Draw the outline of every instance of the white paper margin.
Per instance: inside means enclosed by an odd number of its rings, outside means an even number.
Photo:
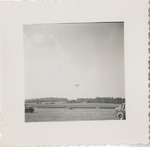
[[[67,3],[54,1],[44,2],[6,2],[0,4],[0,16],[1,20],[0,27],[1,36],[2,68],[1,72],[2,76],[2,109],[1,113],[2,117],[2,124],[1,128],[2,132],[2,145],[15,146],[24,146],[35,145],[39,146],[46,145],[91,145],[114,144],[134,144],[143,143],[145,144],[149,142],[148,115],[148,0],[85,0],[78,1],[68,1]],[[25,123],[24,120],[24,55],[23,40],[23,24],[34,24],[72,22],[116,22],[118,21],[124,21],[124,27],[125,63],[125,87],[127,119],[125,121],[115,120],[98,121],[60,122]]]

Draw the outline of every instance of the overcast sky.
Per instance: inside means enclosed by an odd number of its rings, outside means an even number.
[[[124,28],[123,23],[79,23],[77,24],[57,24],[35,25],[24,25],[24,40],[25,62],[25,90],[26,98],[55,97],[65,97],[69,99],[79,98],[84,97],[92,98],[99,97],[125,97],[124,84],[124,32],[123,34]],[[78,87],[73,85],[80,84]]]

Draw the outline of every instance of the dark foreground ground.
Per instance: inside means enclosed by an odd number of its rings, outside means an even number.
[[[35,109],[34,113],[25,113],[25,122],[41,122],[58,121],[72,121],[89,120],[113,120],[117,119],[115,115],[114,114],[114,109],[109,109],[95,108],[77,108],[73,109],[63,108],[35,108]]]

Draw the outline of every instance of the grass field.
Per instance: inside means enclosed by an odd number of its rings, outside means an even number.
[[[71,121],[88,120],[113,120],[117,119],[114,114],[114,108],[119,105],[113,104],[100,104],[96,103],[90,104],[85,104],[81,103],[82,104],[44,104],[40,104],[36,105],[36,107],[34,113],[26,113],[25,116],[25,122],[39,122],[58,121]]]
[[[34,113],[26,113],[25,116],[25,122],[40,122],[57,121],[68,121],[91,120],[113,120],[117,119],[113,113],[114,112],[113,109],[79,109],[72,109],[72,110],[60,108],[50,108],[52,109],[46,108],[39,108],[41,109],[36,108]]]
[[[40,108],[102,108],[113,109],[117,107],[118,106],[120,105],[118,104],[114,104],[108,103],[110,104],[106,103],[73,103],[59,104],[49,104],[45,103],[39,104],[31,103],[33,104],[29,104],[33,106],[33,107]]]

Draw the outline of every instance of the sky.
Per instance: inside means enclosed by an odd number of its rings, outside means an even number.
[[[28,25],[24,25],[23,30],[24,36],[24,48],[25,70],[25,97],[28,98],[55,97],[61,97],[70,99],[83,98],[108,97],[125,97],[124,72],[124,24],[120,22],[121,23],[74,23],[50,24]],[[80,84],[78,87],[74,84]]]

